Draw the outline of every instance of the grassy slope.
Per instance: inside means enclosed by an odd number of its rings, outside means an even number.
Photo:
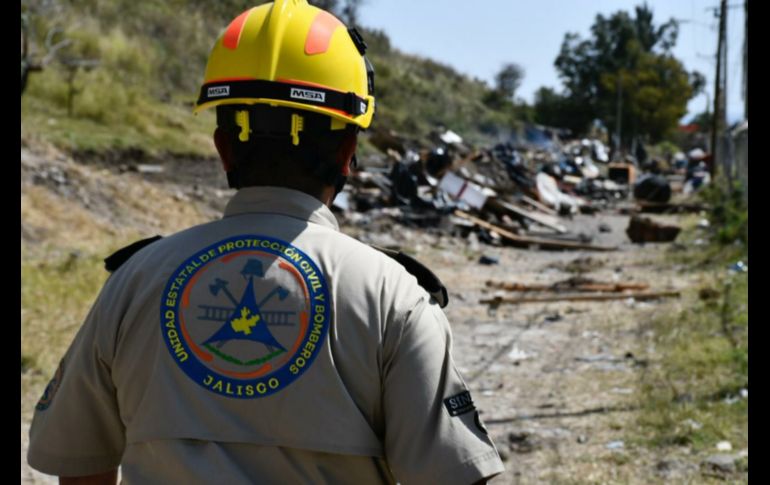
[[[183,154],[215,155],[209,141],[215,120],[210,112],[194,118],[191,113],[210,47],[220,31],[234,14],[242,10],[247,3],[233,0],[220,4],[184,0],[133,2],[126,0],[110,2],[86,1],[64,7],[55,14],[58,24],[65,27],[65,38],[72,40],[72,45],[62,50],[61,57],[99,60],[97,68],[76,70],[71,86],[68,81],[70,72],[60,63],[52,64],[40,73],[32,73],[22,100],[22,128],[28,135],[47,140],[69,151],[88,150],[104,151],[137,147],[156,155],[168,152]],[[365,36],[370,47],[368,54],[375,68],[378,106],[375,128],[393,129],[417,137],[425,135],[437,125],[445,125],[473,141],[488,141],[514,124],[512,106],[505,102],[489,107],[484,100],[490,97],[489,88],[482,82],[470,79],[441,64],[392,49],[386,34],[367,30]],[[27,0],[21,6],[31,12],[34,46],[42,46],[44,35],[54,25],[50,13],[46,16],[31,8],[39,2]],[[68,113],[70,86],[74,88],[71,117]]]

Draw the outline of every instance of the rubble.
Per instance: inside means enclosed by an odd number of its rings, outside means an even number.
[[[459,134],[446,127],[439,127],[422,141],[388,130],[376,130],[367,135],[369,143],[380,152],[367,154],[350,176],[348,185],[334,202],[334,208],[346,222],[362,227],[380,220],[432,230],[450,236],[466,238],[473,232],[479,242],[494,245],[507,245],[534,250],[548,249],[610,251],[616,247],[593,243],[594,239],[609,240],[613,227],[601,221],[574,231],[568,221],[580,214],[590,215],[605,211],[648,212],[677,212],[695,210],[701,206],[671,200],[680,185],[673,185],[666,174],[640,173],[634,157],[627,156],[621,161],[610,162],[607,149],[601,141],[590,138],[569,140],[563,131],[540,126],[526,126],[522,133],[514,134],[507,140],[488,147],[472,146]],[[627,233],[633,242],[670,241],[676,237],[674,228],[633,217]],[[660,165],[647,164],[657,172],[661,172]],[[633,190],[635,205],[628,199]]]
[[[672,193],[670,184],[666,178],[660,175],[646,174],[637,181],[634,186],[634,199],[659,203],[668,203],[671,198]]]
[[[675,240],[681,229],[678,225],[668,225],[654,221],[652,219],[635,215],[631,217],[626,232],[632,242],[636,243],[659,242],[671,242]]]
[[[549,249],[577,249],[603,251],[611,251],[617,249],[613,247],[586,244],[567,241],[560,241],[556,239],[549,239],[520,236],[459,210],[455,210],[455,215],[466,219],[485,229],[495,232],[513,245],[536,246]]]

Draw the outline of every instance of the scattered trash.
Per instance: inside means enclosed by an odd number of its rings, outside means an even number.
[[[514,362],[517,362],[528,359],[532,357],[532,355],[522,350],[515,345],[514,345],[511,350],[507,355],[510,360]]]
[[[494,192],[490,193],[478,185],[462,178],[451,172],[447,172],[442,179],[438,187],[443,190],[456,200],[464,202],[469,206],[476,209],[481,209],[485,204],[487,199],[490,195],[495,196]]]
[[[333,206],[345,212],[349,210],[351,205],[350,198],[350,193],[343,191],[338,193],[333,202]]]
[[[612,181],[629,186],[633,185],[636,180],[636,170],[633,164],[615,162],[608,165],[608,178]]]
[[[748,269],[747,265],[742,261],[739,261],[729,267],[730,272],[741,273],[747,273]]]
[[[554,322],[560,321],[563,319],[561,315],[557,312],[550,315],[547,315],[544,319],[544,321],[553,323]]]
[[[686,426],[695,431],[702,429],[703,425],[700,423],[690,418],[688,418],[681,423]]]
[[[162,165],[148,164],[138,164],[128,167],[140,173],[147,174],[155,174],[162,173],[166,170]]]
[[[588,442],[588,437],[585,435],[581,435],[578,435],[576,442],[580,444],[583,444]]]
[[[625,446],[623,441],[613,441],[606,444],[605,447],[610,450],[617,450],[624,449]]]
[[[701,229],[706,229],[710,227],[710,223],[709,220],[704,218],[705,219],[701,219],[697,224],[697,227]]]
[[[499,264],[499,259],[497,258],[492,257],[484,255],[482,255],[479,259],[478,263],[484,265],[495,265]]]
[[[564,193],[559,189],[555,179],[544,172],[539,172],[536,177],[536,181],[537,191],[542,202],[551,207],[561,212],[565,211],[568,213],[577,213],[579,205],[582,205],[579,200]]]
[[[515,431],[508,434],[509,450],[518,453],[529,453],[538,449],[542,446],[539,440],[532,434],[526,431]]]
[[[441,140],[441,141],[449,145],[454,144],[459,144],[463,142],[463,139],[457,134],[450,130],[449,130],[438,136]]]
[[[634,199],[658,203],[668,203],[671,198],[672,193],[670,184],[665,176],[659,175],[647,174],[640,177],[634,185]]]
[[[717,443],[716,448],[719,451],[730,451],[732,450],[732,446],[730,442],[726,441],[721,441]]]
[[[745,399],[748,399],[748,390],[746,389],[741,389],[740,392],[740,396]]]
[[[711,176],[705,163],[701,161],[693,170],[688,169],[688,174],[687,179],[683,187],[683,194],[688,195],[707,185],[711,182]]]

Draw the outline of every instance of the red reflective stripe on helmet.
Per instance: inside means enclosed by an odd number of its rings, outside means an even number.
[[[228,27],[223,37],[223,46],[229,49],[235,49],[237,48],[244,25],[247,18],[252,9],[249,9],[241,14],[235,19],[231,23]]]
[[[328,50],[331,38],[335,30],[339,27],[344,25],[337,18],[325,11],[320,11],[315,18],[312,24],[305,43],[305,54],[310,55],[323,53]]]

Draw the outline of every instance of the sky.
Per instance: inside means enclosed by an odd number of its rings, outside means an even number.
[[[574,32],[587,39],[597,14],[608,16],[622,9],[633,15],[635,5],[641,5],[642,0],[485,0],[475,2],[454,0],[365,0],[359,13],[362,26],[384,30],[389,35],[392,45],[405,52],[434,59],[470,76],[494,83],[494,76],[505,62],[513,62],[522,66],[526,74],[516,95],[530,103],[534,102],[534,94],[542,85],[561,91],[561,84],[554,64],[566,32]],[[656,27],[672,18],[680,21],[679,36],[673,53],[684,65],[688,72],[697,70],[707,78],[706,92],[692,99],[683,122],[704,111],[708,103],[712,110],[716,63],[718,20],[712,10],[719,7],[719,0],[648,0]],[[729,0],[727,29],[728,67],[727,86],[727,116],[729,124],[741,120],[744,115],[742,92],[742,54],[744,31],[744,17],[743,0]]]

